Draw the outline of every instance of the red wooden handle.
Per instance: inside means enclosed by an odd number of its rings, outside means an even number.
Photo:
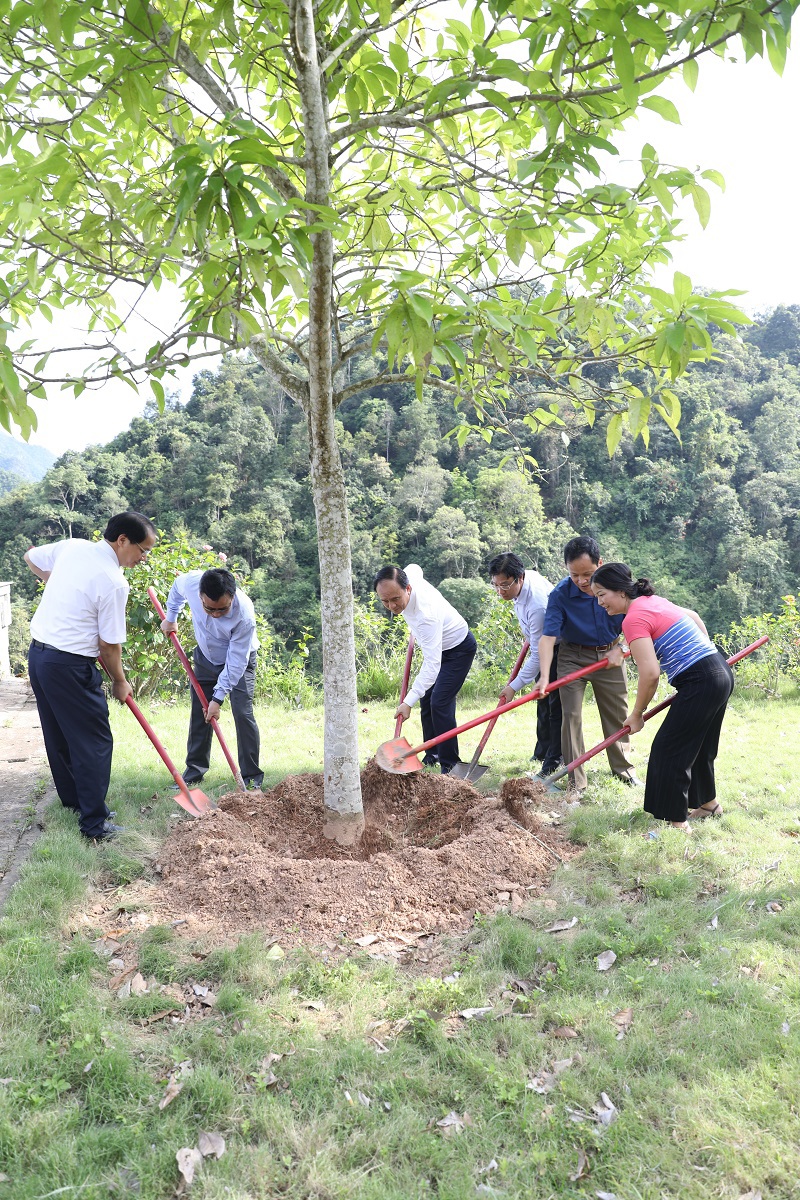
[[[414,649],[414,637],[410,634],[401,686],[399,703],[403,703],[407,692]],[[401,729],[403,722],[401,717],[398,717],[396,722],[395,731],[395,739],[400,736]]]
[[[548,777],[548,784],[562,778],[605,749],[631,732],[630,727],[626,725],[619,730],[605,739],[590,750],[586,752]],[[769,636],[764,636],[741,651],[727,659],[728,665],[733,665],[765,644],[769,641]],[[677,693],[673,693],[643,715],[643,720],[647,721],[672,703]]]
[[[167,635],[172,643],[185,670],[204,712],[208,710],[208,701],[175,632],[173,631]],[[232,756],[216,719],[212,719],[210,723],[219,741],[222,750],[238,786],[244,790],[244,784],[239,770]],[[148,594],[158,615],[164,620],[166,615],[153,587],[148,587]]]
[[[468,730],[540,697],[537,692],[533,692],[526,696],[518,698],[464,724],[406,751],[396,757],[403,759],[423,752]],[[547,687],[546,695],[571,682],[589,675],[608,666],[610,661],[606,657],[593,664],[570,673],[560,678]],[[631,651],[626,651],[623,657],[628,657]]]

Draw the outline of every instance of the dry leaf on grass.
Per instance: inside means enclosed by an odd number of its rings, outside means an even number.
[[[466,1111],[462,1116],[452,1110],[443,1118],[436,1122],[436,1126],[440,1129],[443,1136],[447,1137],[456,1135],[462,1133],[466,1127],[474,1125],[472,1119]]]
[[[458,1016],[467,1020],[476,1019],[481,1019],[485,1017],[490,1013],[494,1011],[493,1006],[487,1006],[478,1008],[471,1008],[460,1011]]]
[[[600,1103],[593,1105],[593,1111],[600,1124],[607,1127],[618,1117],[618,1111],[616,1107],[605,1092],[601,1092]]]
[[[557,921],[553,921],[553,925],[549,925],[541,932],[545,933],[562,933],[567,929],[574,929],[578,922],[578,918],[574,916],[571,920]]]
[[[266,959],[271,961],[280,960],[285,957],[285,952],[279,944],[273,944],[266,953]]]
[[[571,1182],[576,1182],[583,1178],[588,1174],[589,1168],[589,1161],[587,1156],[583,1149],[579,1147],[578,1152],[578,1160],[576,1170],[569,1178]]]
[[[718,916],[714,915],[710,921],[707,926],[708,929],[716,930],[718,927]]]
[[[301,1007],[316,1011],[324,1011],[325,1007],[324,1001],[316,1000],[301,1001]]]
[[[744,1194],[739,1197],[739,1200],[762,1200],[762,1193],[758,1190],[751,1190]]]
[[[199,1135],[197,1149],[204,1158],[213,1156],[218,1159],[222,1157],[226,1150],[226,1144],[223,1136],[214,1132],[201,1132]]]
[[[179,1171],[186,1186],[191,1185],[194,1179],[195,1171],[203,1164],[203,1156],[197,1148],[191,1148],[185,1147],[180,1149],[175,1153]]]
[[[614,1014],[611,1019],[618,1029],[617,1040],[621,1040],[629,1030],[633,1022],[633,1012],[632,1008],[626,1008]]]
[[[598,1200],[617,1200],[616,1194],[608,1192],[602,1191],[597,1191],[595,1194]]]
[[[577,1031],[571,1027],[561,1026],[549,1031],[551,1037],[562,1039],[574,1038],[578,1037]]]
[[[144,995],[147,991],[147,985],[145,980],[141,973],[137,971],[131,980],[130,987],[130,991],[132,995]]]
[[[783,906],[779,902],[775,901],[770,901],[766,903],[766,911],[770,913],[777,913],[783,911]]]
[[[362,937],[353,939],[355,945],[362,947],[367,947],[380,940],[377,934],[367,934]]]
[[[172,1077],[170,1077],[163,1095],[159,1103],[159,1109],[164,1110],[180,1093],[183,1087],[183,1083],[178,1081]]]
[[[616,961],[617,957],[614,951],[610,950],[606,950],[597,956],[596,962],[598,971],[604,972],[610,969]]]
[[[526,1089],[531,1090],[541,1095],[548,1094],[554,1087],[558,1076],[571,1067],[575,1061],[580,1061],[577,1055],[568,1059],[556,1060],[549,1071],[544,1071],[526,1084]]]

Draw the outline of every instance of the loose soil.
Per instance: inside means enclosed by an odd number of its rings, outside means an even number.
[[[226,936],[253,928],[266,929],[286,942],[317,941],[347,933],[349,937],[465,929],[478,911],[519,910],[527,898],[547,885],[557,860],[575,853],[559,828],[540,823],[536,808],[550,809],[554,799],[530,780],[507,780],[498,796],[484,796],[467,782],[431,773],[409,776],[388,775],[371,761],[362,773],[366,827],[358,845],[342,849],[323,837],[323,776],[310,774],[289,777],[266,793],[231,793],[221,799],[218,810],[175,826],[163,846],[157,871],[160,881],[148,898],[164,919],[191,917],[190,926]]]

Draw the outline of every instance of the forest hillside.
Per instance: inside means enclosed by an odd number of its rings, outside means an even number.
[[[393,384],[347,400],[338,411],[339,440],[349,489],[355,592],[369,600],[371,576],[384,563],[417,561],[474,620],[485,590],[487,557],[512,548],[555,581],[562,576],[561,548],[575,531],[598,537],[605,560],[625,559],[636,574],[649,574],[659,592],[699,610],[715,633],[725,633],[733,621],[780,607],[780,596],[797,591],[800,574],[800,306],[777,309],[745,331],[741,341],[719,336],[716,361],[693,368],[677,389],[682,404],[681,441],[655,418],[648,446],[625,435],[614,458],[607,456],[605,419],[589,427],[584,418],[565,410],[543,431],[533,432],[518,413],[508,410],[508,431],[488,442],[474,433],[461,445],[450,433],[459,420],[447,395],[430,388],[417,400],[412,385]],[[308,481],[308,439],[302,414],[255,363],[228,358],[218,370],[197,375],[189,403],[168,402],[164,413],[152,405],[111,443],[60,457],[40,481],[22,485],[0,498],[0,578],[13,580],[16,600],[31,603],[36,585],[21,559],[29,544],[71,536],[91,536],[111,513],[129,506],[146,512],[167,532],[184,532],[198,544],[209,543],[246,574],[257,607],[284,645],[320,624],[315,523]],[[506,457],[521,446],[539,465],[526,477]],[[373,376],[374,363],[362,359],[351,363],[352,378]]]

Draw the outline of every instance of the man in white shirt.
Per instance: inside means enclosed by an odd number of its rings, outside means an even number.
[[[260,735],[253,709],[258,644],[254,606],[248,596],[237,587],[233,573],[223,568],[213,568],[204,572],[195,570],[178,576],[171,587],[161,628],[166,634],[177,631],[177,617],[188,603],[197,645],[193,653],[194,672],[209,703],[205,714],[195,692],[191,691],[191,714],[184,779],[189,786],[201,780],[209,768],[212,737],[211,720],[218,718],[225,699],[229,694],[237,736],[239,768],[247,788],[261,789],[264,774],[259,765]]]
[[[29,549],[24,557],[29,569],[47,586],[31,622],[32,640],[28,659],[30,680],[37,702],[45,746],[55,786],[63,805],[78,812],[80,833],[96,842],[115,836],[121,828],[110,823],[106,799],[110,780],[113,740],[109,724],[108,707],[96,658],[101,655],[112,679],[112,695],[121,704],[133,691],[125,676],[122,661],[122,644],[126,639],[125,611],[129,588],[122,571],[144,561],[157,538],[156,527],[142,514],[128,511],[111,517],[100,542],[72,539]]]
[[[419,702],[424,741],[456,728],[456,697],[468,673],[476,652],[476,641],[464,619],[436,588],[424,580],[422,569],[415,563],[403,570],[395,565],[382,568],[375,577],[374,588],[383,605],[394,615],[402,615],[422,652],[423,663],[403,702],[397,708],[395,716],[407,721],[414,703]],[[459,760],[457,737],[441,743],[425,756],[424,762],[429,765],[439,762],[442,774],[448,774]]]
[[[522,561],[516,554],[507,552],[495,556],[489,564],[489,573],[492,584],[501,600],[513,603],[517,619],[530,648],[527,657],[515,679],[500,692],[500,703],[508,703],[524,688],[539,678],[540,670],[538,644],[542,633],[548,597],[554,586],[544,577],[534,570],[526,570]],[[561,708],[559,691],[547,695],[537,702],[537,739],[533,757],[542,761],[542,767],[537,777],[544,777],[554,772],[561,763]],[[557,647],[555,647],[550,682],[557,678]]]

